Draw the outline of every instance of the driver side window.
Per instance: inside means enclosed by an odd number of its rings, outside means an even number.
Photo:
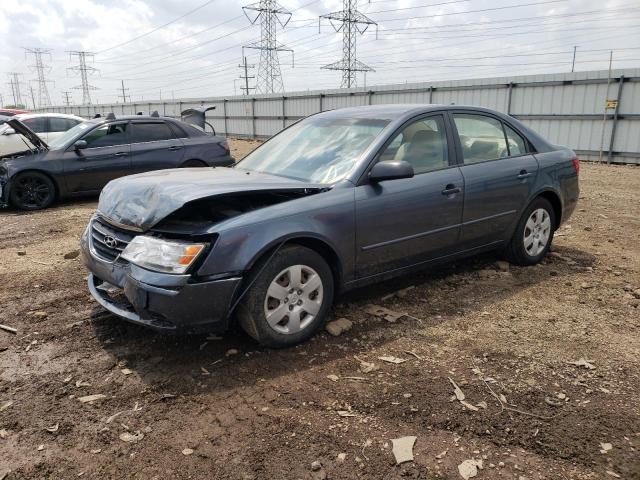
[[[126,134],[128,123],[121,123],[117,124],[109,124],[103,125],[93,130],[83,137],[82,139],[87,142],[87,148],[92,148],[112,146],[120,145],[129,143]]]
[[[448,167],[448,147],[443,118],[438,115],[418,120],[404,127],[392,140],[380,157],[380,161],[405,161],[412,164],[415,175]]]

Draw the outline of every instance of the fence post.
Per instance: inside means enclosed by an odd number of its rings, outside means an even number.
[[[429,86],[429,90],[428,88],[429,94],[429,104],[432,104],[433,102],[433,90],[434,90],[433,86]]]
[[[372,99],[373,91],[369,90],[368,93],[368,105],[372,105]]]
[[[507,112],[506,110],[507,115],[510,115],[511,111],[512,95],[513,84],[511,81],[508,85],[508,89],[507,108]]]
[[[252,97],[251,102],[251,114],[252,134],[252,138],[255,139],[256,137],[256,127],[255,106],[255,97]]]
[[[225,136],[228,136],[228,130],[227,111],[227,99],[223,99],[223,114],[224,132]]]
[[[618,91],[617,94],[617,101],[616,106],[614,110],[612,128],[611,132],[610,143],[607,158],[607,163],[610,164],[612,160],[612,153],[614,146],[615,137],[618,120],[619,109],[620,107],[621,95],[624,82],[624,74],[619,77]]]
[[[322,112],[323,110],[323,102],[324,94],[320,93],[319,96],[319,112]]]
[[[282,98],[282,114],[283,118],[282,121],[282,125],[283,129],[286,128],[286,98],[284,95]]]

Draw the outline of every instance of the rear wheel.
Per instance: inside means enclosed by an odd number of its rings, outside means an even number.
[[[184,168],[207,167],[206,166],[208,165],[204,162],[196,159],[191,159],[186,161],[179,167]]]
[[[46,175],[39,172],[25,172],[17,175],[11,184],[10,197],[11,204],[20,209],[25,210],[36,210],[43,209],[49,206],[55,198],[55,187],[52,180]]]
[[[303,342],[312,336],[324,323],[333,300],[334,288],[333,275],[325,260],[316,251],[297,245],[284,246],[271,258],[258,263],[249,276],[248,281],[255,280],[252,286],[238,307],[238,318],[241,326],[252,337],[265,346],[276,348],[288,347]]]
[[[506,256],[511,263],[524,266],[536,264],[541,261],[548,251],[553,240],[555,224],[555,213],[553,208],[549,201],[543,198],[536,198],[524,212],[517,226],[509,245],[506,250]]]

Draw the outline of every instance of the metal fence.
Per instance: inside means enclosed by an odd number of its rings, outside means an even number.
[[[204,104],[215,105],[216,109],[207,114],[207,119],[219,133],[234,137],[267,138],[299,119],[317,112],[344,107],[396,103],[447,104],[484,106],[509,114],[521,120],[553,143],[566,145],[576,150],[584,160],[598,160],[602,152],[603,161],[640,164],[640,69],[613,70],[610,78],[607,71],[595,71],[438,82],[379,86],[361,88],[287,93],[283,95],[262,95],[198,98],[77,106],[48,107],[46,111],[93,117],[96,113],[109,112],[124,115],[157,111],[162,115],[178,117],[184,109]]]

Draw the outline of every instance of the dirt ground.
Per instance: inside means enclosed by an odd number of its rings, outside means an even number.
[[[0,479],[143,478],[217,479],[462,478],[457,468],[464,460],[482,460],[477,479],[640,479],[640,168],[583,164],[581,173],[582,197],[573,219],[557,233],[553,251],[541,265],[530,268],[507,267],[488,255],[353,292],[338,300],[332,318],[346,317],[354,327],[336,338],[324,332],[300,347],[276,351],[263,349],[238,331],[220,338],[167,336],[130,325],[105,312],[88,296],[85,268],[75,256],[79,237],[96,205],[95,199],[62,203],[40,213],[0,212],[0,323],[17,328],[16,336],[0,330]],[[415,435],[414,460],[396,466],[390,439]],[[365,312],[371,303],[406,315],[393,323]],[[256,143],[233,141],[235,156],[240,157]],[[455,398],[453,381],[464,392],[466,405]],[[80,397],[101,393],[104,398],[82,404]],[[379,359],[386,355],[406,360],[398,365]]]

